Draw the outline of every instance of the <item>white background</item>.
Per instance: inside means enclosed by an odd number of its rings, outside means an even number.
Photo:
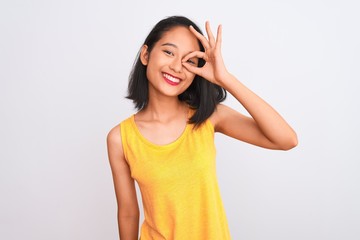
[[[223,55],[228,68],[241,81],[277,109],[298,133],[299,145],[291,151],[272,151],[249,145],[221,135],[216,134],[218,178],[232,237],[236,240],[336,240],[360,240],[360,170],[359,155],[360,113],[358,92],[360,88],[359,5],[356,1],[328,1],[322,0],[284,1],[146,1],[74,0],[52,1],[38,0],[28,1],[12,0],[0,2],[0,239],[7,240],[21,239],[34,240],[82,240],[117,239],[116,204],[111,174],[106,151],[106,135],[111,128],[134,112],[132,102],[125,99],[128,75],[138,49],[152,27],[162,18],[172,15],[184,15],[192,19],[204,29],[204,21],[209,19],[215,31],[216,24],[223,23]],[[244,110],[230,95],[225,103],[245,114]]]

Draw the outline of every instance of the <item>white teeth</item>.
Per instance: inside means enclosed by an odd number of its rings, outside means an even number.
[[[180,82],[180,79],[176,78],[164,73],[163,76],[167,79],[171,81],[171,82],[178,83]]]

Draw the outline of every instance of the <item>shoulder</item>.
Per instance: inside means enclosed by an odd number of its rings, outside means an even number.
[[[107,143],[115,144],[117,143],[121,143],[121,132],[120,123],[110,129],[107,135]]]
[[[132,115],[131,116],[127,118],[122,120],[121,122],[114,126],[110,129],[107,135],[107,142],[111,144],[121,144],[122,139],[121,134],[121,125],[125,124],[129,124],[131,119]]]
[[[238,113],[237,112],[231,108],[223,104],[218,104],[216,107],[215,111],[213,113],[209,118],[210,121],[214,127],[215,131],[219,131],[219,128],[224,119],[228,116],[234,114]]]
[[[122,152],[122,146],[121,129],[120,124],[117,124],[117,125],[111,128],[108,133],[107,136],[106,140],[107,140],[108,151],[118,151]]]
[[[127,127],[131,124],[132,118],[134,114],[133,114],[128,117],[122,120],[116,125],[114,126],[108,131],[106,139],[107,143],[108,151],[114,153],[122,155],[124,155],[123,146],[123,136],[122,135],[127,133],[122,133],[122,130],[126,130]]]
[[[122,135],[126,133],[122,133],[122,128],[124,131],[124,127],[126,130],[126,125],[132,124],[131,123],[131,121],[132,115],[122,120],[116,125],[114,126],[108,131],[106,139],[107,143],[108,151],[115,152],[115,153],[123,155],[123,149],[122,144],[123,146],[122,140],[123,142],[123,137]]]

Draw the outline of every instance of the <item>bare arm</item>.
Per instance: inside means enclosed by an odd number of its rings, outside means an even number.
[[[135,184],[133,179],[130,173],[130,169],[125,159],[122,147],[121,135],[120,130],[120,126],[118,125],[111,130],[108,134],[107,139],[108,156],[111,168],[113,179],[117,202],[118,208],[118,224],[120,240],[138,240],[139,220],[139,210],[136,193]]]
[[[228,72],[224,64],[221,52],[222,28],[221,26],[218,27],[217,38],[214,37],[211,31],[209,23],[207,21],[206,28],[208,39],[199,33],[192,27],[189,28],[201,42],[205,48],[205,52],[197,51],[188,54],[183,60],[183,65],[190,71],[205,78],[205,79],[222,87],[232,94],[249,113],[252,117],[248,117],[230,108],[220,104],[217,110],[210,119],[215,126],[215,130],[223,133],[231,137],[259,146],[272,149],[287,150],[297,146],[297,136],[295,132],[285,120],[271,106],[236,79],[233,75]],[[205,60],[206,64],[201,68],[190,65],[187,60],[192,57],[197,57]]]
[[[242,104],[251,116],[250,118],[224,105],[219,104],[217,110],[211,118],[215,126],[215,130],[229,136],[254,145],[270,149],[283,150],[289,150],[297,145],[297,136],[295,132],[281,116],[267,103],[233,77],[229,77],[229,82],[226,89]]]

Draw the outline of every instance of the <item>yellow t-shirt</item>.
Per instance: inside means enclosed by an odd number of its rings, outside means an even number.
[[[131,176],[138,183],[141,193],[144,210],[144,221],[141,226],[140,240],[227,240],[231,239],[225,211],[219,189],[216,172],[216,151],[214,143],[214,128],[209,119],[197,129],[193,129],[193,124],[188,124],[180,137],[172,143],[165,145],[156,145],[145,138],[139,131],[132,115],[132,116],[120,123],[124,154],[131,171]]]

